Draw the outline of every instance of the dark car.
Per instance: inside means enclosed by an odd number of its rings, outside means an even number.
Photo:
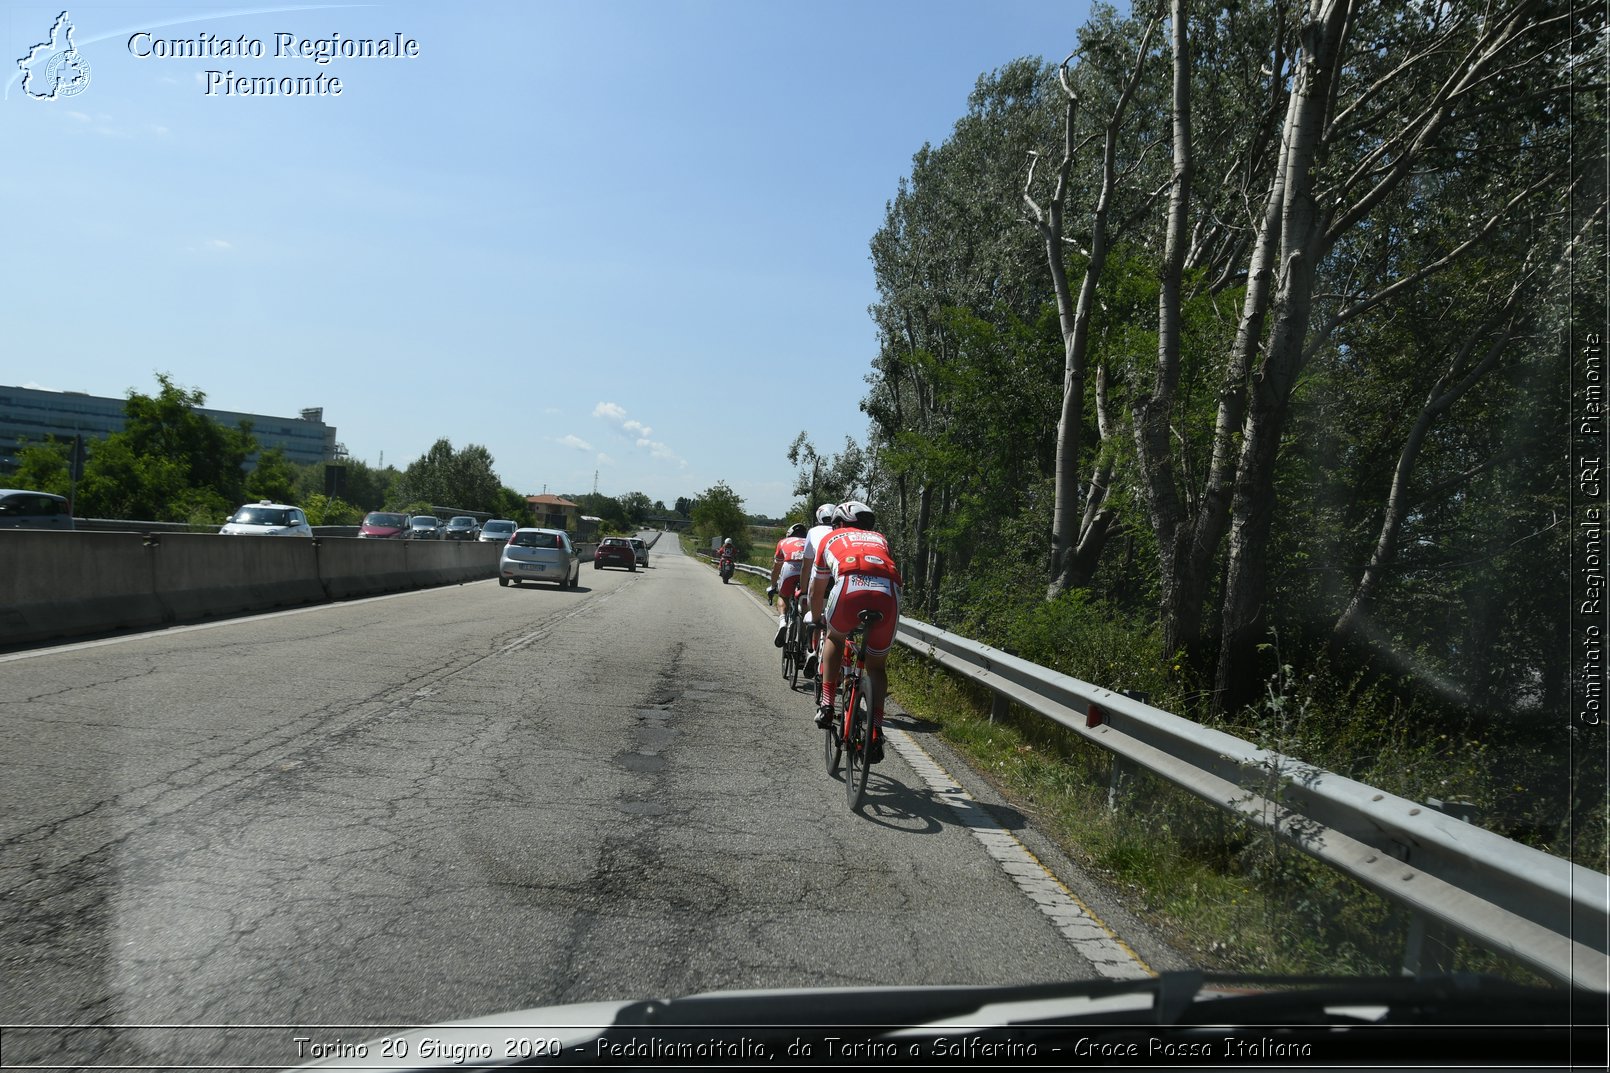
[[[374,511],[366,515],[359,529],[358,537],[369,539],[403,539],[408,535],[409,519],[404,513]]]
[[[479,534],[479,527],[475,520],[468,516],[456,516],[449,519],[444,528],[442,534],[443,538],[448,540],[475,541]]]
[[[595,550],[594,561],[594,569],[601,569],[606,565],[624,567],[633,572],[637,570],[637,558],[635,550],[626,538],[610,537],[601,541]]]
[[[431,515],[421,515],[412,517],[409,527],[409,539],[440,539],[442,534],[442,525],[439,519]]]

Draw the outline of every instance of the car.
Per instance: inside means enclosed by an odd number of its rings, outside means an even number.
[[[477,540],[481,542],[490,542],[507,543],[508,539],[517,531],[518,527],[517,523],[511,520],[503,519],[490,519],[481,525]]]
[[[645,541],[639,538],[628,538],[628,541],[634,549],[637,565],[645,567],[648,565],[648,546]]]
[[[404,539],[408,536],[409,520],[405,514],[392,512],[374,511],[365,516],[357,534],[359,538],[374,539]]]
[[[72,530],[74,525],[67,498],[55,494],[19,489],[0,489],[0,529],[9,528]]]
[[[602,569],[604,565],[621,566],[635,572],[637,568],[637,554],[627,539],[618,537],[608,537],[601,541],[595,551],[593,564],[595,569]]]
[[[500,586],[518,585],[527,580],[553,581],[561,588],[579,588],[579,556],[567,533],[561,530],[540,528],[518,528],[504,546],[500,557],[498,577]]]
[[[440,539],[442,532],[441,521],[432,515],[419,515],[412,518],[409,524],[409,539]]]
[[[455,516],[450,518],[443,529],[442,536],[444,540],[475,541],[479,533],[479,526],[473,518],[468,516]]]
[[[262,500],[257,503],[244,505],[233,514],[219,531],[220,535],[299,536],[309,537],[313,535],[305,514],[301,508],[291,505]]]

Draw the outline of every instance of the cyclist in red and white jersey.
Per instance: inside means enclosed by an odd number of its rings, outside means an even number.
[[[868,758],[873,764],[882,761],[882,727],[887,686],[885,667],[897,628],[902,579],[885,537],[874,529],[875,517],[870,507],[856,500],[840,504],[833,516],[838,527],[826,534],[817,551],[809,598],[816,620],[825,624],[828,633],[822,644],[821,681],[816,725],[824,728],[832,717],[846,635],[859,626],[859,613],[867,610],[882,611],[882,619],[868,630],[863,642],[868,692],[875,731]]]
[[[768,596],[777,596],[779,612],[778,627],[774,642],[777,648],[783,646],[787,628],[787,601],[797,594],[802,567],[806,528],[803,523],[795,523],[788,531],[787,535],[777,543],[768,591]]]
[[[833,518],[837,504],[825,503],[818,506],[815,512],[816,524],[807,531],[802,554],[802,577],[799,590],[806,596],[805,620],[808,636],[807,648],[808,653],[803,672],[807,679],[815,677],[818,663],[816,622],[811,613],[809,603],[815,561],[820,542],[834,529]]]

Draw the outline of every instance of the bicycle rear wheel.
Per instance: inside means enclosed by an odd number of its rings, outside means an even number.
[[[846,760],[845,785],[848,805],[852,811],[859,811],[862,805],[869,775],[872,722],[869,704],[858,680],[853,684],[848,698],[845,719],[848,737],[844,745]]]
[[[793,622],[791,618],[786,624],[781,655],[781,671],[783,680],[790,680],[795,671],[796,653],[792,640]]]
[[[801,620],[796,612],[790,616],[788,631],[785,642],[785,648],[792,653],[792,664],[789,676],[791,689],[797,689],[800,674],[805,656],[802,635]]]

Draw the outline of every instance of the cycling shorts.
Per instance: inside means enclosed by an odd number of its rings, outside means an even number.
[[[891,578],[868,574],[848,574],[841,578],[830,591],[825,608],[826,623],[835,634],[847,634],[858,627],[860,613],[867,610],[883,612],[883,619],[868,630],[864,644],[866,655],[885,655],[892,647],[898,621],[900,588]]]
[[[779,595],[785,599],[791,598],[799,594],[799,584],[800,576],[797,572],[793,574],[784,576],[779,579],[778,590]]]

